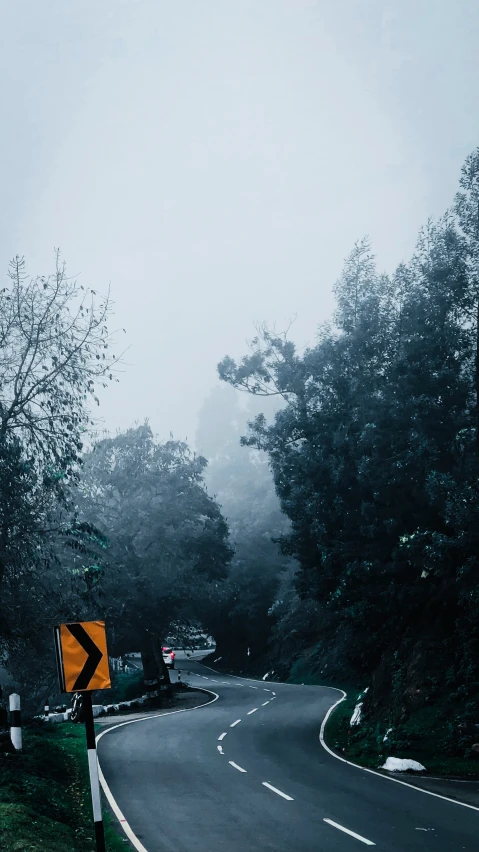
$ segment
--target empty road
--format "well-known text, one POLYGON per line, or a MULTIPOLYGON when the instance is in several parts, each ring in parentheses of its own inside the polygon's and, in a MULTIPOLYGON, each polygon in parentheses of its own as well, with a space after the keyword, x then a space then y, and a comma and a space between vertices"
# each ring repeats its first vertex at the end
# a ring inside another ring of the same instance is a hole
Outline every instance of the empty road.
POLYGON ((389 852, 477 852, 479 840, 479 811, 426 794, 348 765, 328 754, 319 741, 320 724, 326 712, 341 696, 337 691, 321 687, 266 683, 215 674, 198 662, 177 656, 177 663, 189 684, 213 691, 219 698, 200 709, 166 715, 118 727, 102 735, 97 746, 101 768, 124 823, 136 835, 136 848, 142 852, 312 852, 353 852, 370 845, 389 852))

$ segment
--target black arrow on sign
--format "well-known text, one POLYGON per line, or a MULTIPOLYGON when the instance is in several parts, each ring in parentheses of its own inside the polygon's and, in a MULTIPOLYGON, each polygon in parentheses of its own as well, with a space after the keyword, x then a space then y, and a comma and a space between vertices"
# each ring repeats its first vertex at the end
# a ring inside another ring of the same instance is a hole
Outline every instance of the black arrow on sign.
POLYGON ((81 645, 88 655, 84 665, 73 686, 73 691, 86 690, 103 656, 103 654, 79 622, 66 625, 77 642, 81 645))

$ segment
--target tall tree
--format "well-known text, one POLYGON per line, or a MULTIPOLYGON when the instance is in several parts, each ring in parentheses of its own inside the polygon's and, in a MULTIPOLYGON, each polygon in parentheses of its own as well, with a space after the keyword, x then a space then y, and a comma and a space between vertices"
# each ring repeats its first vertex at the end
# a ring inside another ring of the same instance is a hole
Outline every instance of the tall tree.
POLYGON ((27 640, 24 626, 29 622, 30 637, 36 630, 38 639, 48 619, 60 616, 67 617, 78 606, 86 576, 73 575, 60 553, 73 553, 72 547, 64 549, 67 540, 82 548, 88 533, 72 521, 70 497, 72 485, 79 480, 83 437, 92 423, 89 402, 99 400, 95 395, 97 386, 112 380, 116 357, 110 353, 111 337, 107 328, 110 307, 108 298, 97 301, 93 290, 87 290, 69 278, 57 252, 55 272, 47 277, 28 278, 23 258, 14 258, 9 269, 9 282, 0 292, 0 594, 2 601, 0 624, 0 656, 8 656, 8 664, 15 667, 27 640))
POLYGON ((84 474, 78 492, 79 518, 95 517, 97 525, 109 541, 108 561, 109 568, 101 585, 104 611, 114 630, 114 645, 119 650, 131 650, 133 644, 138 643, 145 658, 154 658, 162 665, 159 649, 166 638, 171 625, 179 620, 195 617, 202 601, 213 593, 224 577, 231 553, 228 541, 228 528, 217 504, 207 493, 202 482, 206 460, 192 453, 186 444, 172 440, 165 443, 156 442, 149 426, 145 424, 117 436, 100 441, 84 458, 84 474))
POLYGON ((364 710, 402 715, 430 699, 439 681, 439 666, 448 666, 451 682, 477 706, 479 630, 472 612, 477 601, 478 575, 476 520, 479 503, 477 454, 478 344, 478 272, 479 152, 467 159, 454 209, 437 223, 429 222, 421 232, 414 257, 390 277, 376 274, 368 242, 357 243, 335 288, 337 300, 336 327, 320 329, 317 344, 299 357, 292 342, 265 329, 253 343, 253 351, 238 363, 227 357, 218 367, 221 379, 254 395, 280 395, 287 403, 270 424, 259 415, 243 443, 268 452, 281 507, 291 521, 291 529, 283 538, 283 549, 299 561, 295 597, 281 591, 277 609, 282 627, 299 635, 291 617, 301 620, 303 641, 310 644, 315 665, 374 679, 364 710))

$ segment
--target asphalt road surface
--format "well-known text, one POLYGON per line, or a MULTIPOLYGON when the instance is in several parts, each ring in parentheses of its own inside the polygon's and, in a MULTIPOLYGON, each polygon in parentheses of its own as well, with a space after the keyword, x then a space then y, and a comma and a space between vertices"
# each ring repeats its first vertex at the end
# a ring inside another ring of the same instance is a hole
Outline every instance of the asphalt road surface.
POLYGON ((369 845, 388 852, 476 852, 479 848, 479 811, 404 786, 341 762, 324 749, 319 740, 320 723, 328 709, 341 695, 336 691, 322 687, 273 684, 219 675, 191 659, 187 661, 178 653, 175 663, 190 684, 214 691, 220 698, 200 709, 166 715, 112 729, 98 743, 100 765, 115 802, 137 839, 137 850, 152 852, 311 852, 354 852, 369 845))

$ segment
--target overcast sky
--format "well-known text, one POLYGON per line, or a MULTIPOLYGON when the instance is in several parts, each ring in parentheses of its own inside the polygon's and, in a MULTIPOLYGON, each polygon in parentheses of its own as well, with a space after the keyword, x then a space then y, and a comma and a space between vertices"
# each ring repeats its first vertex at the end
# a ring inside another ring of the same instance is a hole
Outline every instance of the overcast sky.
POLYGON ((331 287, 355 238, 370 234, 381 268, 389 270, 412 252, 419 226, 431 215, 440 215, 452 200, 463 159, 479 142, 479 3, 475 0, 125 0, 1 0, 0 46, 2 123, 0 174, 2 187, 0 264, 3 271, 13 254, 25 254, 31 272, 44 274, 52 269, 54 245, 60 247, 71 274, 78 273, 83 284, 105 291, 110 282, 115 308, 114 326, 127 328, 128 366, 119 384, 102 394, 102 417, 112 432, 148 417, 158 435, 194 438, 196 413, 216 379, 216 363, 226 354, 242 356, 257 321, 266 320, 281 329, 296 315, 292 335, 301 345, 314 341, 316 326, 332 313, 331 287))

